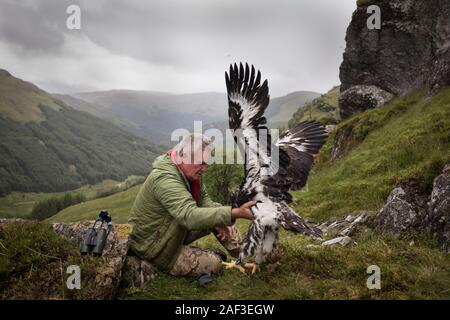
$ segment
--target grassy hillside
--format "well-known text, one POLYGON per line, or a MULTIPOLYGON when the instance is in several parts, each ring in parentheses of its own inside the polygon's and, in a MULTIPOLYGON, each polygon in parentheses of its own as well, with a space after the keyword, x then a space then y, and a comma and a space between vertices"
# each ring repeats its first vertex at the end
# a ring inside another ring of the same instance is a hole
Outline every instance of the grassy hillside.
POLYGON ((44 120, 45 118, 39 106, 44 105, 48 106, 54 110, 58 110, 62 107, 56 103, 53 98, 47 95, 37 87, 31 83, 24 81, 22 81, 14 77, 6 70, 0 69, 0 115, 5 118, 20 123, 26 123, 32 121, 39 122, 44 120))
POLYGON ((49 198, 56 197, 62 197, 68 192, 75 194, 80 194, 89 201, 110 193, 115 193, 121 189, 123 190, 128 188, 126 184, 134 184, 145 177, 131 176, 122 182, 111 180, 105 180, 95 185, 85 185, 74 190, 61 192, 47 193, 35 193, 13 192, 4 197, 0 198, 0 218, 28 218, 35 204, 49 198))
MULTIPOLYGON (((424 234, 414 239, 394 239, 380 236, 369 230, 354 237, 358 245, 347 247, 325 247, 314 245, 313 241, 282 231, 280 235, 281 255, 263 268, 261 272, 253 276, 240 274, 234 270, 225 270, 223 275, 205 288, 199 288, 193 280, 161 275, 141 292, 123 298, 156 299, 450 299, 450 255, 437 249, 437 245, 424 234), (366 286, 367 275, 366 268, 371 265, 378 265, 381 270, 381 290, 369 290, 366 286)), ((311 174, 306 192, 294 192, 294 207, 299 213, 317 221, 362 210, 379 210, 395 184, 403 180, 418 179, 425 185, 429 185, 444 163, 450 162, 450 88, 431 99, 425 99, 420 92, 395 100, 381 109, 366 111, 339 125, 340 130, 351 130, 353 149, 336 164, 330 161, 334 136, 331 136, 317 159, 317 164, 311 174)), ((221 247, 213 237, 209 236, 195 243, 202 247, 221 247)), ((239 222, 238 226, 242 233, 246 232, 249 223, 239 222)))
POLYGON ((106 110, 103 106, 85 101, 66 94, 52 94, 52 96, 60 100, 74 108, 80 111, 87 112, 97 117, 101 118, 110 122, 130 132, 134 133, 134 131, 139 130, 139 127, 131 122, 120 116, 106 110))
POLYGON ((96 199, 78 204, 65 209, 60 212, 56 215, 46 220, 49 222, 73 222, 83 220, 92 220, 96 218, 101 210, 104 209, 108 210, 112 218, 114 223, 127 223, 130 211, 141 185, 137 185, 125 191, 107 197, 96 199))
POLYGON ((13 191, 30 192, 56 192, 75 189, 87 184, 95 184, 106 179, 123 180, 130 175, 146 175, 150 169, 153 158, 163 151, 159 146, 129 133, 108 122, 92 116, 85 112, 80 112, 53 98, 45 92, 30 84, 2 72, 0 78, 0 196, 6 195, 13 191), (13 108, 25 117, 18 120, 8 111, 13 108), (39 118, 35 118, 37 110, 39 110, 39 118))
POLYGON ((308 103, 301 107, 293 114, 292 119, 289 120, 289 127, 293 127, 296 124, 309 119, 314 119, 324 124, 334 124, 338 122, 340 118, 339 115, 339 110, 338 101, 340 93, 340 87, 336 86, 326 93, 308 103))
POLYGON ((332 216, 339 216, 362 210, 376 210, 381 207, 393 187, 403 181, 416 180, 425 188, 430 188, 433 179, 450 160, 450 87, 431 99, 425 98, 423 92, 418 92, 394 100, 382 108, 370 110, 349 119, 339 125, 337 132, 332 135, 322 149, 308 182, 307 192, 295 192, 296 206, 298 212, 313 219, 321 221, 332 216), (330 159, 334 135, 344 131, 348 136, 348 143, 352 145, 352 149, 344 158, 333 163, 330 159))

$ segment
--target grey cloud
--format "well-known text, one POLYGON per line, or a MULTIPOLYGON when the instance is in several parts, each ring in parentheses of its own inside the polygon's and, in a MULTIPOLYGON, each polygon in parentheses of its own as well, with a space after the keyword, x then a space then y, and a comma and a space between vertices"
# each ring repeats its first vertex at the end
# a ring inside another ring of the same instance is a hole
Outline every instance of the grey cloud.
POLYGON ((222 73, 229 63, 238 60, 248 61, 267 71, 267 75, 279 82, 279 91, 308 89, 325 90, 338 82, 338 70, 345 44, 345 30, 356 6, 354 0, 270 0, 214 0, 154 0, 150 1, 128 0, 116 0, 104 1, 81 0, 73 1, 45 0, 35 1, 30 0, 21 2, 36 4, 27 6, 10 1, 0 5, 0 39, 19 46, 25 51, 36 52, 43 55, 58 55, 66 34, 72 33, 65 28, 65 10, 69 4, 79 4, 82 10, 82 33, 92 41, 112 54, 128 56, 154 65, 171 67, 182 73, 196 75, 201 74, 222 73))

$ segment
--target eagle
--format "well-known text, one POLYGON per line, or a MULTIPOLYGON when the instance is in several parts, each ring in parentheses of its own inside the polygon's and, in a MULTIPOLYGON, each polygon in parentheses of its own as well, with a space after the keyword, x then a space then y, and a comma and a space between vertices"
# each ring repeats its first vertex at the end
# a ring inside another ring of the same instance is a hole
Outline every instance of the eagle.
POLYGON ((305 186, 314 158, 327 139, 327 134, 323 126, 314 120, 304 121, 280 135, 277 141, 273 143, 264 114, 270 99, 267 79, 261 85, 261 71, 255 72, 254 66, 231 64, 228 72, 224 72, 228 98, 229 127, 241 154, 244 158, 244 177, 239 187, 230 194, 230 201, 233 207, 238 207, 253 199, 257 204, 251 207, 253 218, 247 234, 242 243, 239 256, 236 261, 224 262, 226 268, 236 268, 243 272, 250 267, 255 274, 258 267, 275 248, 280 226, 289 231, 296 233, 301 233, 316 238, 321 238, 321 230, 306 223, 289 205, 292 201, 292 197, 288 190, 299 190, 305 186), (254 264, 247 262, 253 257, 254 264))

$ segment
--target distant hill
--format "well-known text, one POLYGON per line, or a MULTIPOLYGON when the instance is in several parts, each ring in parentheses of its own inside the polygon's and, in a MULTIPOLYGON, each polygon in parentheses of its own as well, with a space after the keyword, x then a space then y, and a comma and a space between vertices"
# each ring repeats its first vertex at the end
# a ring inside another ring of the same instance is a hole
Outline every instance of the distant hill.
POLYGON ((88 113, 78 111, 30 83, 17 79, 5 70, 0 71, 0 197, 13 191, 34 192, 54 192, 77 188, 86 184, 94 184, 105 179, 123 180, 130 175, 145 175, 150 170, 152 161, 162 150, 160 147, 144 139, 135 136, 111 123, 95 117, 88 113))
POLYGON ((205 124, 224 119, 227 113, 226 106, 226 98, 225 94, 212 92, 206 93, 186 94, 178 95, 167 93, 147 91, 117 90, 110 91, 83 93, 72 94, 72 96, 85 101, 97 107, 86 111, 96 114, 99 106, 104 119, 111 120, 111 117, 119 117, 123 120, 122 123, 115 122, 124 129, 142 137, 147 138, 153 141, 167 145, 171 144, 170 136, 173 131, 178 128, 192 129, 194 121, 201 120, 205 124))
MULTIPOLYGON (((212 92, 176 95, 170 93, 147 91, 114 90, 100 92, 78 93, 71 95, 53 95, 80 110, 86 111, 118 125, 122 128, 137 135, 159 143, 171 145, 170 136, 174 129, 181 128, 192 130, 194 121, 202 120, 204 128, 215 127, 223 129, 228 127, 227 102, 226 94, 212 92)), ((296 110, 306 102, 312 100, 320 95, 319 93, 304 91, 298 91, 279 98, 272 98, 266 114, 270 126, 275 127, 286 124, 296 110)))
POLYGON ((268 107, 266 113, 266 118, 268 119, 268 123, 269 127, 276 127, 286 125, 296 111, 306 103, 311 101, 320 96, 320 93, 307 91, 297 91, 284 96, 271 99, 268 107))

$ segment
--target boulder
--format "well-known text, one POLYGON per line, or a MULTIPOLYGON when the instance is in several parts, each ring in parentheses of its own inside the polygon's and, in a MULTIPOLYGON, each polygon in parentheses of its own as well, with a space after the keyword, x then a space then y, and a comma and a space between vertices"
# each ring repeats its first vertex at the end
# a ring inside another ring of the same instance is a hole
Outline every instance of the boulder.
POLYGON ((355 85, 346 90, 342 92, 339 98, 340 109, 339 109, 341 118, 344 119, 349 117, 356 113, 364 111, 368 109, 376 108, 381 107, 394 97, 394 95, 376 86, 372 85, 355 85))
POLYGON ((385 204, 374 220, 375 230, 382 234, 397 237, 404 235, 413 235, 420 231, 425 230, 425 218, 427 214, 427 196, 415 183, 406 183, 395 188, 390 194, 385 204))
POLYGON ((443 250, 450 251, 450 164, 444 168, 442 173, 434 179, 432 192, 428 204, 428 214, 426 220, 427 228, 436 239, 443 250))
MULTIPOLYGON (((367 0, 359 1, 346 34, 346 47, 340 68, 341 94, 355 86, 374 86, 397 97, 415 90, 429 87, 430 93, 435 93, 441 88, 450 84, 450 1, 446 0, 420 1, 406 0, 367 0), (368 29, 367 21, 371 14, 366 13, 369 5, 378 5, 381 11, 381 29, 368 29)), ((367 108, 365 99, 359 99, 360 106, 355 102, 349 105, 349 99, 340 99, 340 106, 341 114, 348 116, 353 112, 363 110, 367 108)))

